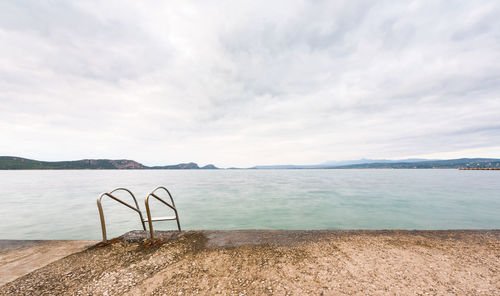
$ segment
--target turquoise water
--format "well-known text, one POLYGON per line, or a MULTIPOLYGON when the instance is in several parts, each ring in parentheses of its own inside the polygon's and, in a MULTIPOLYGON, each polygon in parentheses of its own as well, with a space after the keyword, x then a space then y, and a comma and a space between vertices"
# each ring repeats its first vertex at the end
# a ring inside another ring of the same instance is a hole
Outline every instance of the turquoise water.
MULTIPOLYGON (((496 229, 500 228, 500 171, 462 171, 452 170, 219 170, 215 171, 131 170, 25 171, 0 171, 0 218, 0 239, 101 239, 101 234, 96 199, 100 193, 118 187, 127 187, 135 193, 144 212, 143 198, 158 185, 163 185, 171 190, 178 208, 183 229, 496 229)), ((117 236, 129 230, 141 228, 137 213, 111 200, 105 200, 104 205, 109 237, 117 236)), ((152 204, 153 217, 168 214, 167 208, 158 204, 152 204)), ((158 222, 155 229, 175 229, 175 222, 158 222)))

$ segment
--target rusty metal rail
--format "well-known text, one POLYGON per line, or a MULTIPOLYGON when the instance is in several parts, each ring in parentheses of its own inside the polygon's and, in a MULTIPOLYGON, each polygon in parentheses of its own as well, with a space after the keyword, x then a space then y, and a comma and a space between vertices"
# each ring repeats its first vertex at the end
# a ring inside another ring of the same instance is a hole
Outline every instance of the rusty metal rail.
POLYGON ((145 202, 146 209, 147 215, 147 219, 142 222, 148 222, 150 233, 150 239, 153 240, 154 238, 154 234, 152 222, 163 221, 176 220, 178 229, 181 232, 181 228, 178 213, 172 196, 170 192, 164 187, 160 186, 155 189, 146 197, 145 202), (152 218, 149 203, 149 197, 153 197, 164 204, 170 208, 174 211, 175 216, 160 217, 152 218), (165 201, 155 193, 159 190, 164 190, 168 195, 170 199, 171 204, 165 201))
POLYGON ((103 193, 97 198, 97 204, 99 212, 102 232, 103 242, 107 242, 106 229, 104 214, 102 206, 102 201, 103 197, 109 197, 114 200, 122 204, 135 211, 139 214, 140 219, 143 229, 146 231, 145 222, 136 199, 133 193, 129 190, 125 188, 117 188, 112 191, 103 193), (118 191, 124 191, 130 194, 134 200, 135 206, 128 204, 112 194, 118 191))

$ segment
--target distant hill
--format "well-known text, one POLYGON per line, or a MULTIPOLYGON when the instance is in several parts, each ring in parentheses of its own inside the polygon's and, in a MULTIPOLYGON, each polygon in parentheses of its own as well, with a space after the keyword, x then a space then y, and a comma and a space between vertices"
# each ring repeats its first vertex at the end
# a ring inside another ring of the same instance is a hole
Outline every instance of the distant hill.
POLYGON ((213 169, 218 169, 217 167, 212 164, 211 164, 204 166, 199 169, 204 169, 208 170, 213 169))
POLYGON ((186 163, 175 165, 161 166, 149 167, 135 161, 123 159, 121 160, 99 159, 88 159, 72 161, 59 161, 53 162, 33 160, 19 157, 5 156, 0 156, 0 169, 5 170, 13 170, 46 169, 218 169, 213 165, 208 165, 201 168, 195 163, 186 163))
POLYGON ((440 160, 425 161, 411 162, 402 162, 380 163, 372 163, 356 164, 340 166, 330 167, 333 168, 339 169, 344 168, 346 169, 351 168, 378 168, 401 169, 426 169, 439 168, 443 169, 450 168, 500 168, 500 159, 482 158, 464 158, 460 159, 440 160))
POLYGON ((379 159, 381 160, 371 159, 360 159, 358 160, 331 161, 330 161, 319 164, 311 165, 278 165, 256 166, 250 168, 253 169, 318 169, 329 168, 352 165, 372 163, 411 163, 425 161, 432 161, 428 159, 411 159, 393 160, 379 159))
POLYGON ((175 165, 159 166, 155 166, 149 168, 153 169, 199 169, 199 166, 195 163, 192 162, 188 163, 183 163, 175 165))
POLYGON ((143 169, 147 167, 132 160, 88 159, 72 161, 59 161, 53 162, 32 160, 18 157, 0 156, 0 169, 8 169, 12 170, 19 169, 143 169))
POLYGON ((450 168, 500 168, 500 159, 484 158, 463 158, 461 159, 439 160, 413 159, 395 160, 373 160, 369 159, 353 160, 333 162, 328 162, 316 165, 283 165, 255 166, 249 169, 338 169, 361 168, 410 169, 450 168))
POLYGON ((420 159, 416 158, 406 159, 397 160, 377 159, 367 159, 363 158, 363 159, 356 160, 334 161, 329 161, 318 165, 316 166, 326 167, 343 166, 359 164, 374 163, 413 163, 425 161, 433 161, 436 159, 420 159))
POLYGON ((211 164, 201 167, 200 167, 195 163, 191 162, 189 163, 183 163, 175 165, 159 166, 155 166, 149 168, 151 169, 218 169, 218 168, 211 164))

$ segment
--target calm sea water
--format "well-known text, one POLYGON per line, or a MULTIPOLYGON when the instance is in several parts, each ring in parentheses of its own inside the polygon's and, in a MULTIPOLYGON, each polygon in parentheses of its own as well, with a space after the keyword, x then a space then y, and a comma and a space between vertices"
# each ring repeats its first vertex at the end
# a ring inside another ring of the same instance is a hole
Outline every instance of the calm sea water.
MULTIPOLYGON (((179 211, 181 225, 185 230, 196 229, 487 229, 500 228, 500 171, 462 171, 452 170, 221 170, 213 171, 131 170, 13 171, 0 171, 0 239, 101 239, 101 234, 96 199, 100 193, 118 187, 130 188, 138 197, 141 209, 145 213, 143 200, 147 194, 158 185, 165 185, 172 193, 179 211)), ((141 228, 137 213, 109 199, 103 202, 109 237, 118 236, 129 230, 141 228)), ((160 204, 152 204, 153 216, 169 214, 168 209, 160 204)), ((175 229, 175 222, 155 222, 156 229, 175 229)))

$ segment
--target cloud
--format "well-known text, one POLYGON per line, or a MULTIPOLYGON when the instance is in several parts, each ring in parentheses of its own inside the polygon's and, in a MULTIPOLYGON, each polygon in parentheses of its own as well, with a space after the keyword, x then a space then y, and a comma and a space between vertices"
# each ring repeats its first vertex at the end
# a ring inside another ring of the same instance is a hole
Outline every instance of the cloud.
POLYGON ((130 158, 149 164, 165 164, 192 161, 228 166, 286 163, 302 164, 353 158, 402 158, 410 156, 437 155, 490 156, 500 144, 498 121, 500 103, 500 5, 494 2, 445 2, 301 1, 200 3, 184 1, 138 3, 134 2, 17 1, 0 4, 0 135, 0 154, 25 156, 39 159, 130 158))

